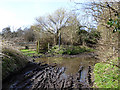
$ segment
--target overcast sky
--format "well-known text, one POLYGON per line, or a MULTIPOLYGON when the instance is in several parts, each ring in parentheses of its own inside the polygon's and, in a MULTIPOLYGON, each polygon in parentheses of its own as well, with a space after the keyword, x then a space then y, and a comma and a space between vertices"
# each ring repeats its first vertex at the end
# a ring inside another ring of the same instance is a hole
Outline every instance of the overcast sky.
POLYGON ((63 8, 67 8, 69 9, 73 7, 73 2, 70 2, 70 0, 0 0, 0 30, 1 32, 4 27, 10 26, 10 27, 15 29, 19 27, 24 27, 29 26, 35 23, 35 18, 39 16, 43 16, 53 12, 57 9, 63 7, 63 8))

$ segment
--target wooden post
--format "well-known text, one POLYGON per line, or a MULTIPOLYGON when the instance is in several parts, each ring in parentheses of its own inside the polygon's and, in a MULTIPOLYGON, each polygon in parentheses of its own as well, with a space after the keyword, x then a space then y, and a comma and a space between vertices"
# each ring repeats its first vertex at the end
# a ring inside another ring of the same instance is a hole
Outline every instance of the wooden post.
POLYGON ((38 54, 40 51, 39 52, 40 49, 40 41, 38 41, 38 54))
POLYGON ((49 49, 49 42, 48 44, 48 51, 49 49))
POLYGON ((37 50, 36 50, 39 54, 40 45, 40 41, 37 41, 37 50))
POLYGON ((36 43, 36 50, 38 53, 38 40, 36 43))

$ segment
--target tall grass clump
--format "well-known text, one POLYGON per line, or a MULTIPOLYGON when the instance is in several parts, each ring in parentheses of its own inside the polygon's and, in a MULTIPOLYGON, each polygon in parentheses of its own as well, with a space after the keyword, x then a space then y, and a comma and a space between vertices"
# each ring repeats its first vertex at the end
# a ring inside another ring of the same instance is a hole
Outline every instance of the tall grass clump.
POLYGON ((28 58, 22 54, 22 53, 17 50, 10 48, 3 47, 2 50, 2 79, 4 79, 14 72, 18 71, 24 67, 25 67, 26 63, 27 65, 28 59, 28 58))

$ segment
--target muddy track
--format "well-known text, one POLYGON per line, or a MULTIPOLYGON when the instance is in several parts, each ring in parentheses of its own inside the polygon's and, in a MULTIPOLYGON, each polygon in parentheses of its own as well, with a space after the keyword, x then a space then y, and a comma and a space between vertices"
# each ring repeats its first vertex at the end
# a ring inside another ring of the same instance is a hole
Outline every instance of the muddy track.
POLYGON ((32 64, 27 66, 26 69, 23 69, 22 72, 18 72, 20 73, 13 76, 10 78, 8 79, 10 80, 5 80, 3 83, 3 89, 12 89, 10 88, 19 89, 19 88, 23 89, 36 90, 40 88, 41 89, 47 89, 52 88, 56 89, 61 88, 61 89, 66 88, 64 89, 80 88, 90 88, 90 84, 92 83, 91 76, 91 69, 90 65, 87 69, 86 77, 85 78, 83 74, 84 70, 84 67, 81 66, 77 74, 73 76, 67 76, 67 78, 63 78, 63 75, 66 69, 63 67, 58 67, 55 65, 51 65, 39 63, 38 64, 34 63, 32 66, 32 64), (10 85, 6 86, 8 83, 9 81, 10 85))

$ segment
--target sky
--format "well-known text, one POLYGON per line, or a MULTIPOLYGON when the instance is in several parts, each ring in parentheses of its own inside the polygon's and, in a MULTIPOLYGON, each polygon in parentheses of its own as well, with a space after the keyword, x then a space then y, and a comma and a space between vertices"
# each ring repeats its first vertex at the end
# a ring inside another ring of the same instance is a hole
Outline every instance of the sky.
MULTIPOLYGON (((56 10, 60 8, 65 8, 70 10, 74 9, 75 4, 74 3, 74 2, 78 2, 82 3, 87 2, 92 0, 0 0, 0 32, 1 32, 3 28, 10 26, 11 27, 13 31, 19 28, 19 27, 26 28, 24 27, 29 27, 31 25, 35 24, 35 18, 40 16, 44 16, 52 13, 56 10)), ((81 13, 83 13, 82 10, 81 13)))
POLYGON ((32 26, 35 22, 35 18, 40 16, 44 16, 54 12, 56 10, 62 7, 63 8, 70 9, 74 7, 72 0, 0 0, 0 32, 1 32, 3 28, 10 26, 11 27, 13 31, 20 27, 24 27, 22 28, 29 27, 31 24, 32 26))

